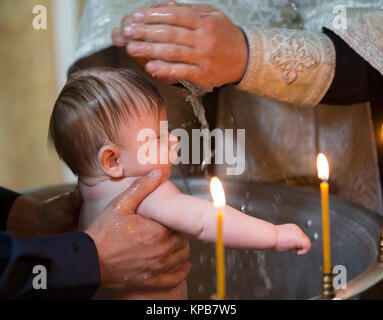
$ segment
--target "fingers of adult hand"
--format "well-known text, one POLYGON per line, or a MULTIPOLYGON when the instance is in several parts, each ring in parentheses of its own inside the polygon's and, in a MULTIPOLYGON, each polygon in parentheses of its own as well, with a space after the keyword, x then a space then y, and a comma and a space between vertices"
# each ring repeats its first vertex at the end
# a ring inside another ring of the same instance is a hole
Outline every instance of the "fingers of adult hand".
POLYGON ((177 250, 182 247, 189 244, 190 240, 190 236, 187 235, 179 232, 171 232, 169 235, 168 240, 172 245, 173 246, 173 250, 177 250))
POLYGON ((172 232, 165 227, 153 221, 153 229, 152 234, 155 235, 156 246, 153 249, 153 257, 162 260, 169 255, 178 250, 186 245, 188 246, 190 238, 186 235, 178 232, 172 232))
POLYGON ((126 41, 125 38, 124 38, 120 28, 115 28, 112 30, 111 37, 113 42, 115 46, 122 47, 123 47, 126 45, 126 41))
POLYGON ((170 0, 165 0, 167 1, 162 1, 157 3, 152 6, 154 8, 165 6, 173 6, 177 5, 176 1, 170 0))
POLYGON ((145 8, 140 10, 133 14, 132 18, 134 22, 152 24, 163 24, 174 25, 194 30, 199 28, 202 24, 202 19, 199 13, 191 8, 186 7, 170 6, 165 7, 151 8, 145 8))
POLYGON ((179 82, 178 80, 172 79, 160 79, 161 82, 166 84, 171 85, 178 84, 179 82))
POLYGON ((181 265, 182 265, 188 261, 188 260, 190 249, 189 243, 186 243, 175 251, 168 255, 157 265, 156 270, 156 274, 167 272, 173 270, 181 265))
POLYGON ((161 171, 158 169, 152 171, 149 175, 142 177, 134 182, 128 189, 123 192, 113 200, 108 206, 110 208, 115 212, 119 214, 134 214, 137 208, 142 201, 155 189, 159 186, 161 178, 161 171))
POLYGON ((133 21, 132 14, 128 14, 124 16, 121 21, 121 30, 124 30, 124 28, 131 24, 133 21))
POLYGON ((158 59, 176 62, 191 62, 197 60, 196 51, 195 49, 186 46, 173 44, 153 43, 141 41, 133 40, 128 43, 127 50, 128 54, 134 57, 146 58, 149 59, 158 59))
POLYGON ((193 30, 180 27, 168 25, 154 24, 147 24, 133 23, 124 28, 124 36, 134 40, 139 40, 166 43, 170 43, 193 47, 196 42, 196 36, 193 30))
POLYGON ((176 3, 175 5, 179 7, 188 7, 192 9, 201 13, 211 13, 219 10, 215 8, 210 5, 206 4, 198 4, 180 3, 176 3))
POLYGON ((201 74, 201 67, 195 64, 175 63, 168 62, 164 61, 150 61, 145 65, 145 69, 148 74, 157 77, 155 78, 183 80, 195 81, 198 79, 198 75, 201 74))
POLYGON ((180 284, 183 280, 185 280, 190 270, 190 266, 191 266, 189 262, 186 263, 173 271, 170 271, 166 273, 159 274, 153 277, 146 280, 145 283, 148 287, 155 288, 171 288, 175 287, 180 284))

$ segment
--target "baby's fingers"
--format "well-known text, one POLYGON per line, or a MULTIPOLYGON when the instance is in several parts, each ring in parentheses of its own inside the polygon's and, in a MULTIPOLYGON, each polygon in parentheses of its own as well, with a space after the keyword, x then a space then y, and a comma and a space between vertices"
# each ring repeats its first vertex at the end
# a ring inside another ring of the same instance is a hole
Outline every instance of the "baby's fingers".
POLYGON ((310 251, 311 247, 311 243, 309 239, 307 238, 304 239, 304 244, 298 248, 295 249, 297 255, 302 255, 306 254, 310 251))
POLYGON ((294 253, 298 255, 303 255, 308 253, 309 251, 309 249, 307 248, 303 248, 301 249, 293 250, 295 251, 294 253))

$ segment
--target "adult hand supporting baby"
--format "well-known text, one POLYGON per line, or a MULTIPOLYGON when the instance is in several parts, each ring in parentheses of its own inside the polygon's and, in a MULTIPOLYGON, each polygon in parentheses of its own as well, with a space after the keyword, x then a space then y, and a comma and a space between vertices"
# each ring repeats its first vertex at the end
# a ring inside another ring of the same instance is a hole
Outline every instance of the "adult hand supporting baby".
POLYGON ((128 15, 123 18, 121 28, 113 29, 112 38, 116 46, 125 47, 128 54, 135 59, 142 59, 141 64, 149 74, 161 79, 185 79, 204 87, 218 87, 226 84, 240 81, 244 74, 247 65, 248 51, 246 40, 242 31, 232 23, 225 14, 211 6, 203 4, 180 4, 173 2, 153 8, 143 8, 132 15, 128 15))
POLYGON ((180 283, 185 280, 191 265, 187 261, 189 253, 189 238, 179 233, 171 232, 166 228, 155 222, 136 215, 135 212, 141 201, 155 189, 161 182, 160 172, 156 170, 150 174, 134 182, 128 189, 113 200, 85 232, 94 240, 99 257, 101 276, 101 288, 119 292, 132 290, 149 291, 176 287, 180 283))

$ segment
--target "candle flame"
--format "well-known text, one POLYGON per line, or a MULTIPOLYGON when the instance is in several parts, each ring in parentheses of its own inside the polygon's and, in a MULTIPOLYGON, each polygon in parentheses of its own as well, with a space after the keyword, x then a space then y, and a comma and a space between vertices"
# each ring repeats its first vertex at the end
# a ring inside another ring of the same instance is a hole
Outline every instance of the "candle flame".
POLYGON ((222 184, 218 178, 217 177, 213 177, 210 182, 210 190, 214 203, 214 207, 216 208, 220 208, 224 207, 226 203, 224 190, 222 184))
POLYGON ((319 153, 317 159, 317 163, 318 177, 319 179, 327 181, 329 178, 329 167, 328 162, 326 157, 323 153, 319 153))

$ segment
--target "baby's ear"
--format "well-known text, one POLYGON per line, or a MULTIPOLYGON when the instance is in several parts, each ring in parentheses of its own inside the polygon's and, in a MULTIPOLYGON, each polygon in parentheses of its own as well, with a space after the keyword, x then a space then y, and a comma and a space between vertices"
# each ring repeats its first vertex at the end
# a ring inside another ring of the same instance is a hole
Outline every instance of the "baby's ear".
POLYGON ((98 155, 98 162, 103 171, 109 176, 114 178, 118 178, 123 177, 124 172, 123 171, 123 167, 121 163, 120 155, 120 151, 117 147, 110 145, 105 145, 99 150, 98 155))

